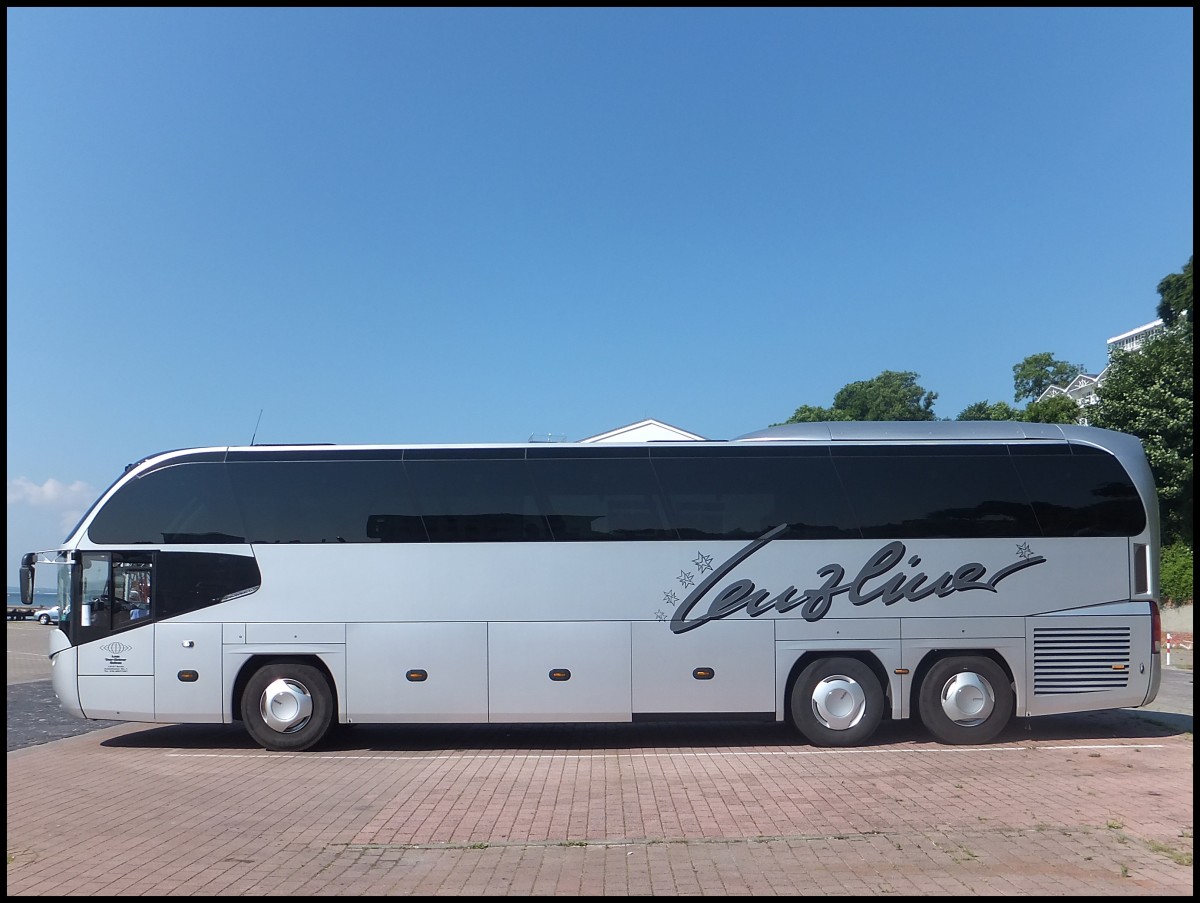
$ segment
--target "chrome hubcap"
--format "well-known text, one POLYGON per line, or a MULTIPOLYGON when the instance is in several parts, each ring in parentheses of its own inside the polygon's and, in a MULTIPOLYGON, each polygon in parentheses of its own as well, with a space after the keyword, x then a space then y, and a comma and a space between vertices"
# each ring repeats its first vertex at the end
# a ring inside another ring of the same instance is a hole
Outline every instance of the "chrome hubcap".
POLYGON ((949 719, 957 724, 968 727, 976 726, 984 722, 991 714, 995 706, 995 696, 992 687, 982 675, 974 672, 965 672, 954 675, 944 686, 941 695, 941 704, 944 712, 949 719))
POLYGON ((865 713, 866 703, 866 695, 859 683, 845 675, 831 675, 821 680, 814 689, 812 695, 812 708, 817 719, 827 728, 833 730, 847 730, 859 723, 865 713))
POLYGON ((312 717, 313 703, 312 698, 304 685, 292 679, 280 678, 269 684, 264 691, 260 700, 260 713, 265 724, 274 730, 283 733, 294 732, 304 727, 312 717))

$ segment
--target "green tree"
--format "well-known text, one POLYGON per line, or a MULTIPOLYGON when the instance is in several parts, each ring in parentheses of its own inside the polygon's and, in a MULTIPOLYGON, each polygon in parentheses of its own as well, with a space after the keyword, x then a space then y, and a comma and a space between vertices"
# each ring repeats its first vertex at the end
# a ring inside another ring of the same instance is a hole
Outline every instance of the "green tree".
POLYGON ((1193 545, 1193 360, 1191 259, 1182 273, 1165 279, 1158 285, 1163 301, 1158 310, 1171 316, 1174 325, 1133 352, 1114 352, 1104 384, 1100 385, 1094 419, 1096 425, 1137 435, 1143 442, 1157 484, 1164 546, 1177 539, 1193 545))
POLYGON ((1168 275, 1159 283, 1157 290, 1161 299, 1157 308, 1158 317, 1169 327, 1174 325, 1179 320, 1185 320, 1190 327, 1193 321, 1193 296, 1192 260, 1190 256, 1181 273, 1168 275))
POLYGON ((875 378, 846 385, 835 396, 832 408, 847 415, 844 419, 859 421, 931 421, 936 419, 931 409, 938 393, 927 391, 917 383, 918 374, 912 372, 884 371, 875 378))
POLYGON ((1004 402, 989 403, 985 400, 970 405, 957 415, 956 421, 1013 421, 1022 420, 1021 411, 1004 402))
POLYGON ((1164 547, 1161 554, 1161 581, 1162 601, 1168 605, 1177 605, 1190 604, 1193 599, 1193 584, 1194 572, 1192 547, 1182 542, 1178 542, 1164 547))
POLYGON ((799 407, 785 423, 836 421, 915 421, 934 420, 932 406, 937 397, 937 393, 927 391, 917 384, 918 374, 911 372, 884 371, 873 379, 848 384, 838 391, 830 408, 805 405, 799 407))
POLYGON ((1034 401, 1048 388, 1053 385, 1064 386, 1085 370, 1082 366, 1057 360, 1048 351, 1027 356, 1021 363, 1013 366, 1014 388, 1014 401, 1034 401))
POLYGON ((794 413, 785 423, 823 422, 834 421, 846 421, 852 419, 843 412, 834 409, 807 405, 797 408, 794 413))
POLYGON ((1066 395, 1055 395, 1040 401, 1031 401, 1021 413, 1019 419, 1027 422, 1061 424, 1078 423, 1080 416, 1080 406, 1075 400, 1066 395))
POLYGON ((1005 402, 990 403, 986 401, 977 402, 967 407, 955 418, 959 421, 1011 421, 1045 423, 1077 423, 1080 416, 1080 405, 1067 395, 1057 395, 1041 401, 1030 402, 1024 409, 1015 408, 1005 402))

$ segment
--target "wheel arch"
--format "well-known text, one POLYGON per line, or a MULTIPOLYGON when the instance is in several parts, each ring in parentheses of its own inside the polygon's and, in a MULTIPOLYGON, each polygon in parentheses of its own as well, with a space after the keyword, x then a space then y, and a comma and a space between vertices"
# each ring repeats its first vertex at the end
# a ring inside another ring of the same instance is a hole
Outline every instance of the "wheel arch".
POLYGON ((868 667, 879 681, 886 703, 884 711, 884 719, 890 719, 892 708, 892 696, 891 683, 885 666, 875 653, 865 650, 819 649, 821 650, 806 650, 793 661, 784 682, 783 712, 786 721, 792 722, 792 699, 796 682, 801 672, 814 661, 826 658, 849 658, 859 661, 868 667))
POLYGON ((1018 697, 1019 683, 1015 678, 1013 669, 1008 659, 996 649, 984 647, 972 648, 941 647, 928 650, 914 670, 908 691, 907 710, 919 719, 919 710, 920 692, 929 671, 939 662, 948 658, 966 656, 978 656, 992 660, 1003 670, 1009 682, 1009 689, 1014 693, 1014 704, 1020 703, 1018 697))
POLYGON ((316 654, 281 654, 255 653, 243 662, 234 681, 229 702, 234 722, 241 722, 241 701, 247 685, 254 674, 264 666, 275 664, 300 664, 312 666, 322 672, 328 683, 330 691, 333 695, 334 721, 338 721, 338 714, 341 710, 339 692, 339 684, 333 672, 322 658, 316 654))

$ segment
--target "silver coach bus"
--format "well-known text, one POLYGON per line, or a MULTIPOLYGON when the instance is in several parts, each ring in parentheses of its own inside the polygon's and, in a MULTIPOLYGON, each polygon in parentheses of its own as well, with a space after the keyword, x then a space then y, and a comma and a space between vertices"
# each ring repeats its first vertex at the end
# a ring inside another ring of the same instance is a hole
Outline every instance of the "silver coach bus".
POLYGON ((54 688, 64 708, 83 718, 173 723, 243 723, 256 742, 270 750, 301 751, 319 742, 333 723, 614 722, 673 719, 788 720, 815 746, 852 746, 868 741, 881 719, 918 717, 935 739, 951 744, 990 743, 1013 717, 1147 705, 1159 690, 1158 521, 1154 481, 1138 439, 1081 425, 934 422, 801 424, 772 428, 730 441, 462 446, 252 446, 171 451, 133 464, 97 501, 60 548, 23 556, 21 589, 57 584, 62 616, 50 642, 54 688))

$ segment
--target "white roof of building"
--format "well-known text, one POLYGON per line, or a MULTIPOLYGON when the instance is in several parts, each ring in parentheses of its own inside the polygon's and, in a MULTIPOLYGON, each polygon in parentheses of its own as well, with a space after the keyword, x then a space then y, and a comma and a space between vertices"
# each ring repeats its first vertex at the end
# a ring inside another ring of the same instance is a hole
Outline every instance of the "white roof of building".
POLYGON ((689 441, 702 441, 705 437, 678 428, 654 419, 646 419, 598 435, 578 440, 584 443, 613 442, 689 441))
POLYGON ((1081 394, 1088 394, 1101 384, 1107 373, 1108 367, 1099 374, 1086 374, 1082 373, 1073 378, 1071 382, 1065 386, 1050 385, 1038 397, 1035 401, 1040 401, 1059 395, 1065 395, 1078 399, 1081 394))
POLYGON ((1154 329, 1163 325, 1163 321, 1159 319, 1152 322, 1136 328, 1120 335, 1107 339, 1108 345, 1154 329))

